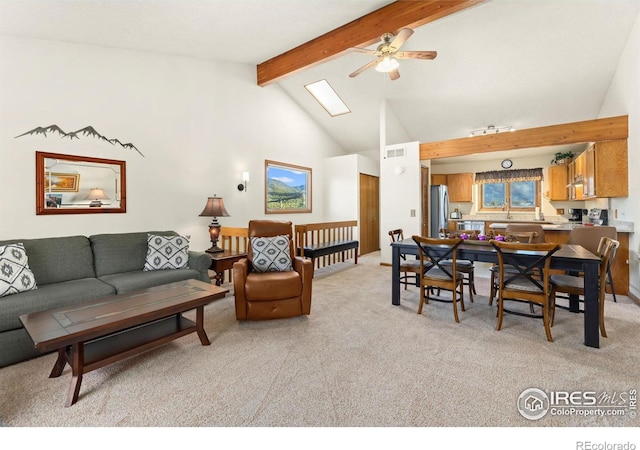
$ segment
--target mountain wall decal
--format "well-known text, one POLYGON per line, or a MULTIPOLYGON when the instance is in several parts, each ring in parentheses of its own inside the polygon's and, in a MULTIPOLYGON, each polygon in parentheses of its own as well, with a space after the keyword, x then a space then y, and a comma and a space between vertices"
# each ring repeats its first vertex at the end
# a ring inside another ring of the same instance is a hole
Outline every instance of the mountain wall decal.
POLYGON ((113 145, 118 144, 124 148, 133 149, 139 153, 143 158, 144 156, 133 143, 122 143, 119 139, 115 138, 110 139, 101 134, 92 126, 88 126, 73 132, 65 132, 58 126, 54 124, 46 127, 38 127, 14 137, 17 138, 27 135, 37 135, 41 134, 45 137, 47 137, 47 133, 55 134, 54 133, 60 134, 62 138, 68 137, 70 139, 79 139, 79 135, 93 137, 107 142, 113 145))

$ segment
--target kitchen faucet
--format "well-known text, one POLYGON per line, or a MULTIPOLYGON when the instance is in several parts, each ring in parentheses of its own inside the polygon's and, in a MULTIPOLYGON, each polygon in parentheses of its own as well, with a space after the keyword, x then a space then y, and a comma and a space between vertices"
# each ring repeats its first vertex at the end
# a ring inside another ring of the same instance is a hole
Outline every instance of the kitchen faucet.
POLYGON ((512 219, 512 217, 510 213, 510 207, 509 203, 504 203, 502 206, 502 208, 503 212, 506 208, 507 216, 506 214, 506 219, 508 220, 512 219))

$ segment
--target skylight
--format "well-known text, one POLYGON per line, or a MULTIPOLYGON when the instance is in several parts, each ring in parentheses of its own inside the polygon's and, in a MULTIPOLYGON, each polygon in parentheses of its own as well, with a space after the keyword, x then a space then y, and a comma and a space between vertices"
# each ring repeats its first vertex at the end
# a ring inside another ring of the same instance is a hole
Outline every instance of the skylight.
POLYGON ((351 112, 346 105, 326 80, 321 80, 304 86, 309 92, 332 117, 349 113, 351 112))

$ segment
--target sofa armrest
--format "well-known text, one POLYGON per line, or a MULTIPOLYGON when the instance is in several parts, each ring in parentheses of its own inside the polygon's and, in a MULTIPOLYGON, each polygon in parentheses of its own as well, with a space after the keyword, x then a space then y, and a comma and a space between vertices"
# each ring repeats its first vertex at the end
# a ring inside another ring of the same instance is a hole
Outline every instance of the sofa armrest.
POLYGON ((201 281, 208 282, 210 283, 210 279, 208 273, 208 271, 211 265, 211 259, 209 255, 205 252, 200 252, 189 250, 188 255, 189 256, 188 265, 189 268, 194 269, 200 272, 200 277, 201 281))

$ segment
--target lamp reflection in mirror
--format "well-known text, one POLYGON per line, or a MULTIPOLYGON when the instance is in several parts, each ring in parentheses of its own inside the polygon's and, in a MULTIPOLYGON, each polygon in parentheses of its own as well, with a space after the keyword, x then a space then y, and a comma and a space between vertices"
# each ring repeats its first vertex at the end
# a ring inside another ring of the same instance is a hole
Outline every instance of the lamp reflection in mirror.
POLYGON ((209 232, 212 245, 206 252, 211 253, 216 253, 224 251, 217 244, 221 227, 217 220, 217 217, 228 217, 230 216, 224 205, 223 199, 218 197, 214 193, 214 197, 209 197, 203 210, 198 216, 213 217, 211 224, 209 226, 209 232))
POLYGON ((92 188, 89 193, 85 198, 85 200, 91 200, 89 207, 101 207, 102 205, 101 200, 109 200, 109 197, 107 196, 102 188, 92 188))
POLYGON ((237 189, 240 191, 244 191, 247 189, 247 185, 250 180, 250 176, 249 172, 245 171, 243 172, 242 173, 242 178, 241 176, 242 183, 238 184, 237 189))

